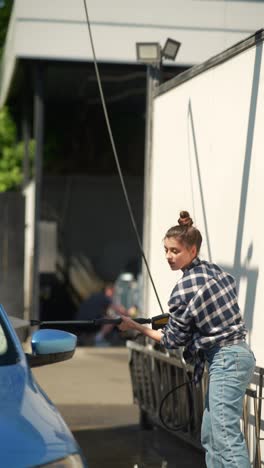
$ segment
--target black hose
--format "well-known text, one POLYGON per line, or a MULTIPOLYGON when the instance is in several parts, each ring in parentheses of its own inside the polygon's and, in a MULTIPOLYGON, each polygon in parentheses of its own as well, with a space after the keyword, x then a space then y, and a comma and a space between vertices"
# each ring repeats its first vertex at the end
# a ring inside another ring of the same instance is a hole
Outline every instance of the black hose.
MULTIPOLYGON (((186 425, 191 423, 192 422, 192 418, 190 415, 190 418, 188 422, 184 424, 179 424, 173 427, 168 425, 165 421, 162 414, 163 407, 166 400, 173 392, 178 390, 183 387, 183 386, 188 385, 190 391, 190 386, 194 379, 192 379, 179 385, 173 388, 168 392, 165 395, 162 399, 160 404, 159 411, 159 418, 163 426, 170 431, 172 431, 176 432, 185 429, 186 425)), ((190 393, 191 395, 191 390, 190 393)))

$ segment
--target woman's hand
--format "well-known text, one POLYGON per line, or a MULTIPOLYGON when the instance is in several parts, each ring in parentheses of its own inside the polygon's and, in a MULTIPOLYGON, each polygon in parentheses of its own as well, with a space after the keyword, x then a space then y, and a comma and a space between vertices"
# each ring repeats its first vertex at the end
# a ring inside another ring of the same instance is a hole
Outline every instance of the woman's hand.
POLYGON ((130 329, 134 329, 138 331, 140 333, 152 339, 157 342, 160 342, 161 338, 163 334, 162 329, 156 330, 151 329, 147 326, 142 325, 133 320, 127 316, 122 315, 121 317, 122 321, 118 327, 120 331, 126 331, 130 329))
POLYGON ((135 321, 128 317, 129 316, 123 315, 119 317, 123 320, 122 321, 118 327, 120 331, 125 331, 131 329, 137 329, 135 321))

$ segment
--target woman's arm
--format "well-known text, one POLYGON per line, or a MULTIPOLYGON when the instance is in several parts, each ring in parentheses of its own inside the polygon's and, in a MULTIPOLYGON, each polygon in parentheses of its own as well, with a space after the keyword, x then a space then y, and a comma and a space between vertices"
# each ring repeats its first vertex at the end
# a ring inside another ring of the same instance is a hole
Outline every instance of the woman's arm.
POLYGON ((121 318, 122 318, 122 322, 121 323, 118 327, 120 331, 125 331, 129 329, 133 329, 136 330, 146 336, 150 338, 159 343, 163 335, 163 333, 161 329, 157 330, 153 330, 153 329, 146 326, 140 324, 136 322, 130 318, 122 315, 121 318))

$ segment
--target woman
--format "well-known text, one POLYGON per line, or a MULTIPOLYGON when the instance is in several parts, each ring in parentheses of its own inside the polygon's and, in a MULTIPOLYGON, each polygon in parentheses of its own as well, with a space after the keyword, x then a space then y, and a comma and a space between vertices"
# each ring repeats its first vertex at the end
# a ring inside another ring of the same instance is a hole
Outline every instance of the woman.
POLYGON ((209 381, 201 432, 202 442, 206 455, 206 464, 208 468, 249 468, 250 464, 246 445, 240 428, 243 400, 246 389, 251 380, 255 365, 255 358, 245 341, 247 332, 239 310, 234 278, 216 265, 199 259, 198 255, 202 241, 202 237, 198 229, 194 227, 188 212, 182 211, 177 225, 168 230, 164 239, 165 254, 171 269, 175 271, 182 270, 183 274, 172 291, 168 304, 171 315, 168 324, 161 330, 153 330, 123 316, 120 330, 135 329, 169 349, 185 346, 185 357, 195 357, 194 381, 198 384, 202 376, 205 360, 208 364, 209 381))

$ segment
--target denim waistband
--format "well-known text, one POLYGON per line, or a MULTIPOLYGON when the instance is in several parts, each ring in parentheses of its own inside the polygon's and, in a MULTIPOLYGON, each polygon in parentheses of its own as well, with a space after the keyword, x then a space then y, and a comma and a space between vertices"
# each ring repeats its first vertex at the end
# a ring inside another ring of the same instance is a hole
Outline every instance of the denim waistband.
POLYGON ((250 349, 248 344, 247 344, 245 340, 241 339, 240 341, 229 341, 223 344, 218 344, 209 348, 206 350, 204 350, 204 355, 206 360, 212 356, 214 354, 220 350, 224 347, 226 347, 239 346, 249 350, 250 349))

